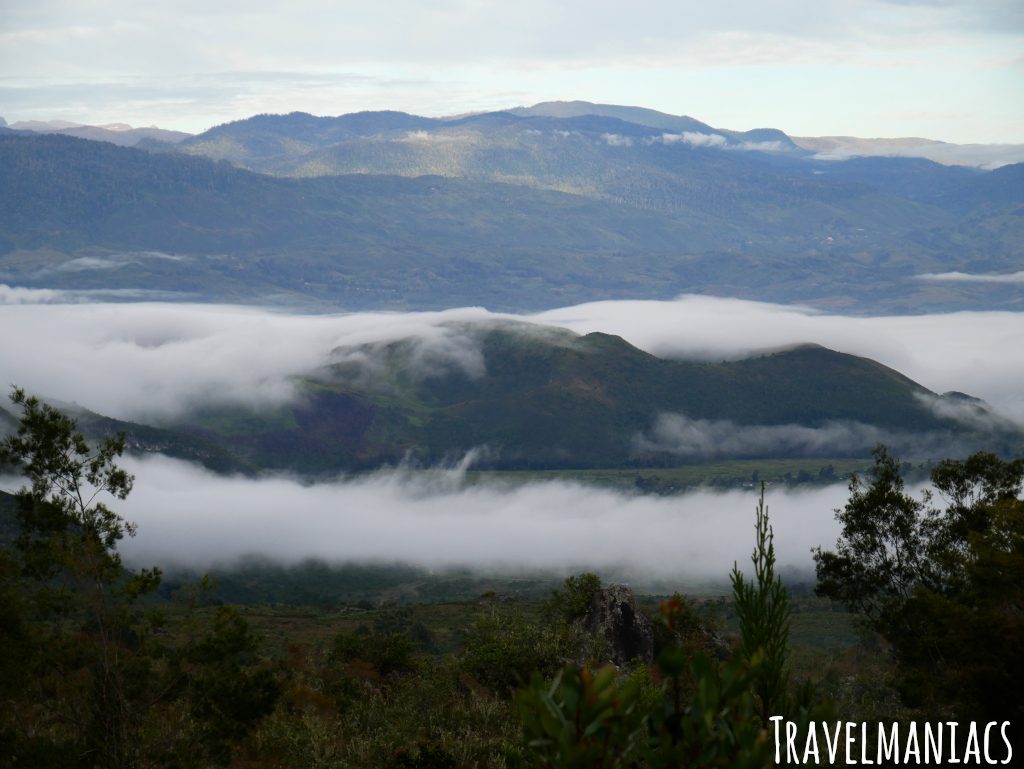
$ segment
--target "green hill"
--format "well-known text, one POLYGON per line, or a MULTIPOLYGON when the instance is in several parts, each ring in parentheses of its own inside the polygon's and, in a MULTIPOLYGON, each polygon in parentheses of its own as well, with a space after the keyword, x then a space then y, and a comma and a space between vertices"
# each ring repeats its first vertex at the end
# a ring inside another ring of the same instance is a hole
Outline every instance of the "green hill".
POLYGON ((507 469, 652 465, 719 457, 864 456, 879 439, 910 446, 926 435, 940 454, 953 442, 1020 440, 1014 429, 996 429, 981 436, 930 409, 926 399, 939 397, 894 371, 872 361, 811 345, 739 361, 710 363, 657 359, 617 337, 596 333, 580 337, 558 330, 502 326, 462 330, 481 356, 467 369, 463 357, 439 358, 414 340, 336 352, 343 360, 300 382, 301 395, 294 404, 263 412, 240 409, 208 409, 173 426, 231 447, 241 458, 257 466, 319 472, 364 468, 407 460, 429 464, 454 460, 473 448, 487 448, 478 461, 481 466, 507 469), (683 416, 690 430, 705 434, 690 451, 645 439, 665 415, 683 416), (730 441, 729 436, 761 430, 754 440, 730 441), (721 439, 723 445, 707 447, 703 442, 721 439), (802 436, 796 441, 787 436, 794 429, 802 436))

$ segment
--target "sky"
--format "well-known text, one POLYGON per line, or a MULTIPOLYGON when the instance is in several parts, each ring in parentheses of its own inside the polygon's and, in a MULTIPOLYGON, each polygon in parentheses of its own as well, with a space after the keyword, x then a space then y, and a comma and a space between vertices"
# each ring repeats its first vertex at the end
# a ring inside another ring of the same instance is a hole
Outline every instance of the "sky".
POLYGON ((220 123, 260 113, 300 110, 327 116, 368 109, 392 109, 437 116, 571 99, 642 106, 695 117, 716 127, 740 130, 773 126, 795 136, 923 137, 961 143, 1024 143, 1024 5, 1018 0, 734 0, 728 4, 686 0, 585 1, 393 0, 299 0, 289 3, 248 0, 153 2, 146 0, 0 0, 0 115, 8 121, 59 119, 90 124, 121 122, 197 132, 220 123))

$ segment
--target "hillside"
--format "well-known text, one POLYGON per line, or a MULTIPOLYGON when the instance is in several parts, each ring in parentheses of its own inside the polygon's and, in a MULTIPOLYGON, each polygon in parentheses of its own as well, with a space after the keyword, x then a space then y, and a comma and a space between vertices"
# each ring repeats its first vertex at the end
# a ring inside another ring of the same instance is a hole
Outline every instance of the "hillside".
POLYGON ((414 340, 335 351, 335 363, 299 381, 301 396, 292 404, 261 412, 213 407, 169 425, 231 448, 240 458, 257 466, 319 473, 411 460, 428 464, 456 460, 472 448, 484 449, 478 465, 506 469, 580 467, 656 466, 719 457, 865 456, 880 439, 916 452, 925 441, 938 456, 951 447, 1021 441, 1012 427, 978 434, 928 407, 935 395, 895 371, 873 362, 813 345, 733 362, 709 363, 660 359, 641 351, 615 336, 594 333, 579 337, 560 330, 513 326, 460 328, 459 352, 443 355, 414 340))
MULTIPOLYGON (((579 138, 577 150, 552 150, 544 157, 496 153, 506 170, 519 163, 524 174, 545 166, 552 180, 578 176, 571 193, 548 188, 562 183, 529 183, 509 172, 501 183, 486 175, 406 176, 410 171, 388 166, 389 175, 355 174, 304 179, 278 178, 187 155, 149 152, 57 136, 34 136, 0 130, 0 283, 62 289, 176 292, 181 298, 314 304, 348 308, 437 308, 478 303, 498 310, 542 308, 604 298, 664 298, 691 291, 895 312, 976 307, 1016 307, 1022 300, 1012 287, 987 284, 927 284, 914 276, 958 270, 1012 271, 1020 262, 1018 166, 984 174, 927 164, 908 183, 902 174, 851 164, 819 174, 794 169, 766 153, 661 145, 633 146, 647 161, 608 159, 622 148, 579 138), (602 190, 586 192, 594 174, 605 180, 602 190)), ((355 136, 390 125, 403 132, 425 120, 392 112, 333 119, 284 116, 312 136, 342 129, 355 136)), ((490 135, 531 135, 519 126, 526 118, 490 115, 464 119, 464 125, 489 125, 490 135)), ((265 116, 248 127, 282 125, 275 116, 265 116)), ((914 163, 903 159, 870 159, 872 163, 914 163)), ((584 116, 579 124, 616 119, 584 116)), ((387 149, 388 142, 368 138, 369 145, 387 149)), ((208 134, 237 131, 231 123, 208 134)), ((555 143, 553 134, 530 141, 555 143)))

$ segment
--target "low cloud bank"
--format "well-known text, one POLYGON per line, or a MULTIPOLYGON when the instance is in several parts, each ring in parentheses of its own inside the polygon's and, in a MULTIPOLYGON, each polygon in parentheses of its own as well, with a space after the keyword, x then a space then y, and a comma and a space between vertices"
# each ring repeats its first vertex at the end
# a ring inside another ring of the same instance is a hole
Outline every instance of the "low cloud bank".
POLYGON ((515 323, 521 328, 556 326, 581 334, 598 331, 620 335, 638 347, 659 356, 710 360, 737 359, 762 351, 810 342, 877 360, 937 392, 956 390, 987 400, 998 414, 1024 423, 1024 312, 967 312, 913 316, 855 317, 826 314, 802 307, 687 295, 672 301, 611 301, 578 305, 525 316, 491 313, 479 307, 420 313, 364 313, 310 316, 233 306, 146 303, 128 304, 62 303, 60 292, 0 288, 0 326, 9 331, 0 336, 0 381, 116 417, 132 419, 173 415, 202 402, 277 403, 293 396, 292 378, 348 357, 367 354, 357 348, 411 338, 426 372, 456 365, 471 374, 483 372, 477 329, 482 324, 515 323))
POLYGON ((644 140, 646 144, 663 144, 667 145, 682 144, 699 148, 710 148, 739 151, 769 152, 770 153, 782 151, 789 148, 783 146, 782 141, 772 141, 754 142, 750 141, 730 142, 724 135, 685 131, 678 133, 664 133, 659 136, 650 137, 644 140))
POLYGON ((1024 144, 955 144, 925 140, 919 143, 899 144, 900 140, 864 140, 852 139, 852 144, 843 145, 843 137, 794 138, 795 143, 813 150, 819 143, 834 139, 835 147, 815 153, 814 159, 828 161, 842 161, 859 157, 908 157, 923 158, 946 165, 972 166, 988 170, 993 170, 1009 164, 1024 162, 1024 144))
POLYGON ((530 320, 565 327, 580 333, 602 331, 620 335, 638 347, 658 356, 710 360, 740 359, 763 350, 780 349, 802 343, 812 343, 872 359, 901 372, 934 392, 960 391, 986 400, 997 413, 1024 425, 1024 390, 1019 385, 1024 372, 1024 312, 961 312, 904 316, 857 317, 829 314, 804 307, 689 295, 670 301, 616 301, 589 303, 531 315, 530 320))
POLYGON ((629 147, 633 146, 633 139, 630 137, 617 134, 606 133, 602 134, 602 138, 608 146, 619 147, 629 147))
MULTIPOLYGON (((588 567, 639 577, 724 580, 734 561, 746 563, 753 545, 755 491, 698 491, 675 497, 636 496, 563 481, 521 485, 464 485, 463 468, 420 472, 396 470, 330 483, 307 485, 282 477, 257 480, 218 477, 181 462, 158 456, 126 461, 137 477, 134 492, 116 508, 138 525, 138 535, 120 546, 130 563, 201 568, 230 564, 248 555, 261 555, 289 564, 313 557, 330 562, 404 562, 429 568, 522 569, 564 572, 588 567)), ((767 497, 780 567, 811 568, 810 548, 833 545, 838 531, 832 511, 846 501, 844 484, 802 491, 769 489, 767 497)))
POLYGON ((668 453, 683 458, 710 458, 730 456, 749 456, 782 455, 819 456, 862 452, 880 443, 891 444, 898 436, 870 425, 851 421, 833 422, 815 428, 792 424, 768 425, 739 425, 727 420, 691 419, 682 414, 667 413, 659 416, 649 432, 637 436, 633 444, 638 452, 668 453))
POLYGON ((660 142, 667 145, 681 143, 695 147, 703 147, 724 148, 727 143, 727 139, 723 136, 719 134, 711 134, 696 132, 684 132, 678 134, 666 133, 659 137, 655 137, 651 140, 655 142, 660 142))
POLYGON ((987 283, 1020 284, 1024 284, 1024 271, 1019 271, 1012 273, 968 273, 960 272, 928 273, 918 276, 919 280, 935 282, 964 282, 987 283))
MULTIPOLYGON (((947 431, 911 432, 881 429, 875 426, 854 421, 832 421, 816 428, 796 424, 740 425, 728 420, 693 419, 678 413, 660 414, 650 429, 634 437, 633 450, 639 454, 667 454, 684 459, 710 459, 728 457, 800 456, 813 457, 865 455, 881 442, 896 453, 911 456, 957 456, 977 451, 977 437, 947 431)), ((959 421, 967 427, 980 430, 996 430, 1007 425, 976 404, 951 402, 938 398, 929 398, 926 404, 943 417, 959 421)))

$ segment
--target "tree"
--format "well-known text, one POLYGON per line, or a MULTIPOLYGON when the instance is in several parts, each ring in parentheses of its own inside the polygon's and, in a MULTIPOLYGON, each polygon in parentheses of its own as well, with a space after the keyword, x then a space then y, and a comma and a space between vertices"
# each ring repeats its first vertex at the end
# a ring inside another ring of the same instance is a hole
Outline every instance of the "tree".
POLYGON ((773 534, 764 500, 764 483, 762 482, 755 524, 755 547, 751 557, 754 567, 754 581, 747 581, 735 563, 731 576, 732 588, 741 631, 740 654, 748 666, 755 669, 755 660, 759 660, 754 678, 754 690, 763 727, 767 728, 770 716, 778 714, 787 694, 788 676, 786 665, 788 646, 790 611, 786 590, 774 572, 775 562, 773 534))
POLYGON ((16 540, 0 557, 0 598, 6 598, 0 658, 20 660, 16 686, 0 686, 8 707, 0 718, 0 747, 19 766, 121 767, 226 763, 231 754, 227 743, 272 709, 278 692, 271 674, 252 665, 255 640, 245 623, 227 611, 218 613, 211 626, 184 633, 173 644, 163 637, 163 613, 139 608, 138 598, 157 589, 161 575, 158 569, 127 570, 115 547, 136 529, 107 506, 106 498, 126 499, 134 479, 115 462, 124 449, 124 436, 111 437, 91 448, 73 419, 15 387, 10 399, 23 412, 16 432, 0 443, 0 463, 20 472, 29 482, 15 494, 16 540))
POLYGON ((870 482, 854 476, 850 485, 850 498, 843 509, 835 511, 843 529, 834 551, 816 551, 817 593, 839 601, 862 614, 868 627, 880 634, 889 644, 898 667, 900 692, 907 704, 977 717, 1022 718, 1024 709, 1015 693, 1024 690, 1024 668, 1018 651, 1024 647, 1024 500, 1019 497, 1024 479, 1024 460, 1005 461, 990 453, 977 453, 962 461, 944 460, 930 473, 934 491, 926 490, 918 500, 906 492, 898 461, 881 446, 875 452, 875 465, 870 482), (944 506, 932 505, 936 496, 946 501, 944 506))
POLYGON ((602 585, 600 578, 592 572, 585 572, 578 575, 571 575, 565 579, 561 588, 553 590, 543 606, 543 612, 550 622, 559 622, 569 624, 587 615, 595 595, 601 591, 602 585))
POLYGON ((842 525, 842 533, 834 552, 817 550, 815 554, 819 593, 840 601, 865 615, 871 623, 879 626, 896 623, 902 607, 917 585, 933 585, 932 565, 927 558, 925 541, 928 533, 926 511, 929 495, 920 502, 907 494, 898 461, 881 445, 874 452, 875 463, 870 483, 855 474, 849 484, 850 497, 844 508, 836 511, 836 518, 842 525))

